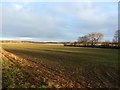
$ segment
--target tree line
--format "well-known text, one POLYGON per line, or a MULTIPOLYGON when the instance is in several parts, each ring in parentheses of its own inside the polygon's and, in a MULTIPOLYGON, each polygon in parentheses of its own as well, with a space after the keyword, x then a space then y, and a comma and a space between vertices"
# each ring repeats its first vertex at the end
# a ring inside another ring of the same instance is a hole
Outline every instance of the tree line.
POLYGON ((95 43, 100 41, 101 39, 102 41, 103 35, 104 34, 100 33, 95 32, 88 34, 89 35, 82 36, 78 38, 78 42, 84 43, 89 42, 91 42, 92 45, 96 44, 95 43))
POLYGON ((71 43, 73 42, 66 43, 63 45, 68 46, 90 46, 95 47, 93 46, 106 47, 119 47, 120 45, 120 30, 115 31, 115 34, 114 34, 112 42, 103 42, 102 40, 104 36, 104 34, 99 32, 93 32, 83 36, 78 37, 77 42, 71 43))

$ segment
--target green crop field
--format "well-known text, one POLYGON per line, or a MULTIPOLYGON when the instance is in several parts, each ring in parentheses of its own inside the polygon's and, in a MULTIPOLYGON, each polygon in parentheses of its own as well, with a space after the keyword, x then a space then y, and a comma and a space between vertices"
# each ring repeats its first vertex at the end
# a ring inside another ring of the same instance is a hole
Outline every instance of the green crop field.
POLYGON ((6 54, 3 58, 3 87, 10 88, 17 88, 15 87, 22 88, 42 88, 57 87, 55 88, 64 87, 73 87, 86 88, 86 87, 90 88, 97 87, 95 88, 106 87, 108 88, 113 87, 119 87, 119 83, 120 79, 118 75, 118 50, 116 49, 111 49, 89 48, 71 47, 59 45, 36 44, 31 43, 3 43, 2 46, 4 50, 15 55, 16 55, 17 59, 15 59, 6 54))

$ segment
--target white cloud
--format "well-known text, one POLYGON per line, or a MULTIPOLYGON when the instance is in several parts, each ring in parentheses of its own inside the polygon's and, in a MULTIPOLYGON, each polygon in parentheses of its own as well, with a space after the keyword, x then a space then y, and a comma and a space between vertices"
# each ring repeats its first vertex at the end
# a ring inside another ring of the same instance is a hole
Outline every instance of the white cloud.
POLYGON ((16 4, 14 5, 17 10, 19 10, 23 8, 23 6, 19 4, 16 4))
MULTIPOLYGON (((110 15, 106 12, 102 12, 102 8, 97 6, 95 6, 91 3, 65 3, 61 4, 53 3, 56 5, 54 6, 51 5, 53 4, 47 3, 52 6, 50 6, 46 9, 43 7, 43 10, 35 7, 30 6, 30 3, 12 3, 12 6, 14 7, 8 8, 4 8, 3 11, 3 35, 9 37, 22 37, 24 40, 24 37, 35 38, 39 38, 39 40, 51 40, 49 39, 56 40, 76 40, 80 33, 81 34, 85 34, 89 32, 95 32, 93 31, 103 32, 107 34, 109 33, 109 29, 110 31, 111 29, 110 34, 113 33, 113 29, 116 27, 116 16, 115 18, 110 15)), ((115 16, 114 14, 113 12, 113 16, 115 16)))
POLYGON ((2 0, 2 2, 118 2, 120 0, 2 0))
MULTIPOLYGON (((59 20, 60 20, 59 18, 48 15, 50 13, 44 12, 46 14, 40 15, 42 14, 33 11, 29 11, 25 9, 25 8, 20 11, 20 12, 17 10, 13 8, 13 9, 9 10, 11 9, 5 9, 3 13, 4 14, 3 21, 3 34, 4 36, 8 36, 9 38, 9 36, 24 37, 22 36, 29 37, 34 37, 43 38, 41 37, 48 38, 53 38, 58 37, 62 35, 62 31, 61 33, 58 28, 60 27, 59 24, 60 23, 59 20)), ((13 5, 15 5, 14 3, 13 5)))
POLYGON ((32 40, 34 38, 26 37, 20 37, 19 40, 32 40))

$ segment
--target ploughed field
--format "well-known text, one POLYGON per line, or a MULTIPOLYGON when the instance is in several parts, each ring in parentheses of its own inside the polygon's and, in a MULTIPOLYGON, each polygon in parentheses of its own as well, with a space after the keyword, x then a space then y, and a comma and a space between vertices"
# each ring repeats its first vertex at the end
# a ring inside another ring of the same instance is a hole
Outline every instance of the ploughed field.
POLYGON ((118 49, 89 48, 71 47, 59 45, 36 44, 30 43, 4 43, 2 44, 3 52, 3 73, 2 71, 3 79, 3 88, 50 88, 54 87, 59 88, 92 88, 97 87, 95 88, 100 88, 107 87, 105 88, 115 87, 119 87, 120 79, 118 75, 119 75, 118 68, 118 61, 119 63, 118 56, 118 49))

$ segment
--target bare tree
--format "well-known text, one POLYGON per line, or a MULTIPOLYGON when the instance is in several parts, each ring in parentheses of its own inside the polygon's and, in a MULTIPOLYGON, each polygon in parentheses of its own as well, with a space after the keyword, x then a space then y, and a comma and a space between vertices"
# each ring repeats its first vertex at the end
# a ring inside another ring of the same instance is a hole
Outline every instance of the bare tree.
POLYGON ((113 40, 113 42, 120 42, 120 30, 117 30, 114 35, 113 40))
POLYGON ((82 36, 78 38, 78 42, 83 42, 81 43, 89 42, 89 39, 87 35, 83 36, 82 36))
POLYGON ((92 45, 96 44, 95 43, 100 41, 101 39, 102 41, 103 35, 104 34, 100 33, 94 32, 89 34, 78 38, 78 42, 91 42, 92 45))
POLYGON ((91 43, 92 41, 92 45, 94 45, 94 43, 101 41, 103 37, 103 34, 101 33, 94 32, 88 35, 88 37, 89 39, 91 43))

